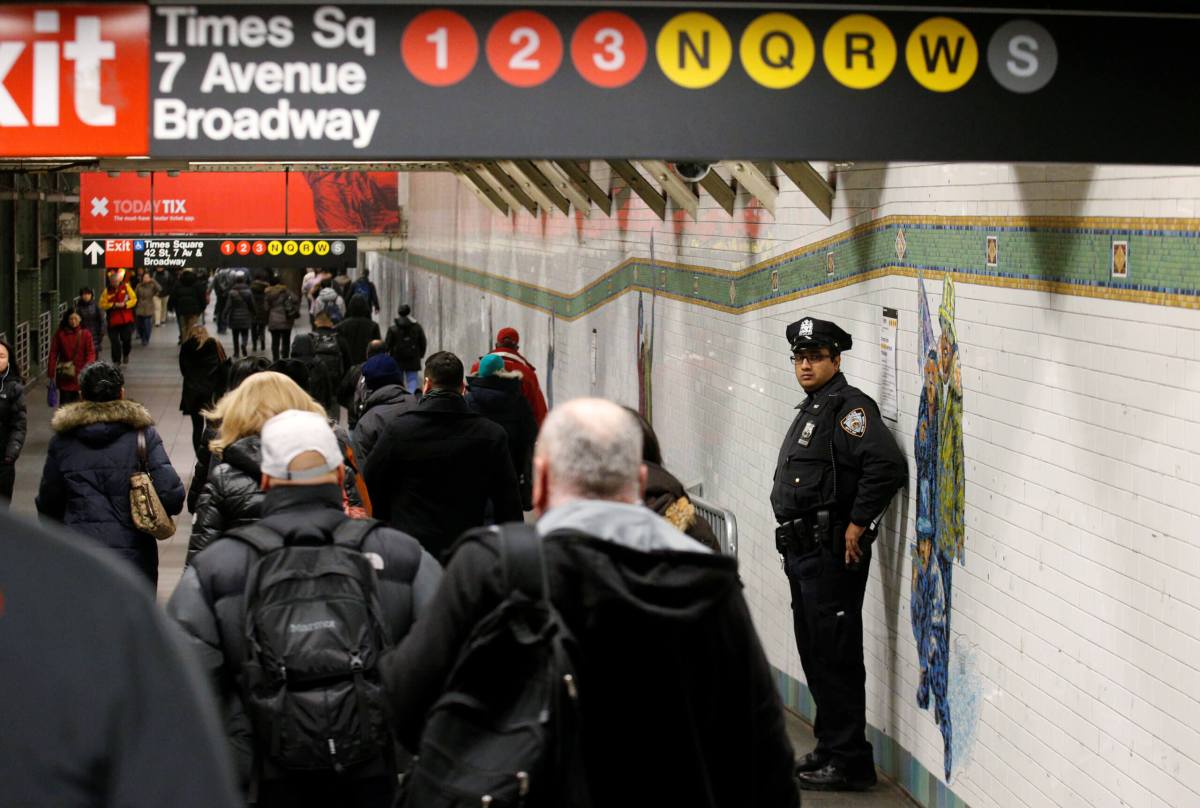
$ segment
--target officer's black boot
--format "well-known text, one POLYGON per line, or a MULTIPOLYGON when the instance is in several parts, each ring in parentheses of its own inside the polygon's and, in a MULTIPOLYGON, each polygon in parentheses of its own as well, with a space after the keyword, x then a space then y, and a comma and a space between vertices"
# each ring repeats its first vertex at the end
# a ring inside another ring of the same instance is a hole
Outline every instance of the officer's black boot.
POLYGON ((831 758, 829 754, 819 749, 815 749, 796 761, 795 772, 798 775, 804 773, 816 771, 826 766, 829 762, 831 758))
POLYGON ((853 772, 843 765, 833 760, 818 770, 796 774, 796 780, 800 788, 806 790, 837 791, 860 791, 869 789, 875 785, 877 781, 873 766, 868 770, 853 772))

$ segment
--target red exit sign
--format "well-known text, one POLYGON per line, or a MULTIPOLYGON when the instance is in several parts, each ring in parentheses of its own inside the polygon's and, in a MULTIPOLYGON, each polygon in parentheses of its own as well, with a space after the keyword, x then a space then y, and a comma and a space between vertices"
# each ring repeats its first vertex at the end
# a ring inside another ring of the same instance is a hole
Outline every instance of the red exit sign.
POLYGON ((0 5, 0 156, 19 157, 60 156, 111 156, 146 155, 148 147, 149 83, 149 8, 143 5, 49 5, 0 5))

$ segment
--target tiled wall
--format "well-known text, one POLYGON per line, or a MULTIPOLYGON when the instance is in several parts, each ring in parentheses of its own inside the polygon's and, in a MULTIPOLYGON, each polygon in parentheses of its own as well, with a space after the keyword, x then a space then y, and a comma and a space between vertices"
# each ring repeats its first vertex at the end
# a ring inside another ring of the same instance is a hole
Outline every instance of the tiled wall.
MULTIPOLYGON (((942 781, 942 740, 932 715, 915 704, 917 666, 909 615, 912 494, 898 496, 878 547, 865 610, 869 718, 880 761, 925 805, 1200 807, 1200 311, 1199 169, 1127 167, 890 164, 842 169, 832 222, 820 215, 784 177, 775 218, 740 195, 734 218, 706 203, 698 223, 671 214, 663 223, 636 201, 612 217, 496 217, 448 175, 413 176, 409 190, 410 252, 370 257, 389 306, 409 299, 435 344, 473 358, 488 349, 488 332, 509 324, 521 330, 524 349, 546 378, 553 340, 553 398, 595 394, 636 405, 637 296, 654 320, 654 410, 667 465, 686 481, 703 481, 706 496, 734 510, 739 520, 741 565, 753 614, 786 698, 798 710, 808 706, 792 638, 788 589, 773 547, 769 495, 775 453, 801 395, 791 373, 783 331, 788 322, 809 313, 839 321, 857 340, 842 366, 852 382, 875 396, 882 369, 876 343, 881 306, 900 312, 898 441, 911 457, 918 387, 915 272, 925 271, 935 312, 944 270, 956 273, 958 337, 963 366, 967 536, 965 566, 955 570, 951 672, 962 750, 948 787, 942 781), (1114 281, 1109 260, 1112 240, 1130 242, 1130 276, 1114 281), (999 265, 984 265, 986 236, 999 236, 999 265)), ((608 172, 597 162, 592 173, 605 186, 608 172)))

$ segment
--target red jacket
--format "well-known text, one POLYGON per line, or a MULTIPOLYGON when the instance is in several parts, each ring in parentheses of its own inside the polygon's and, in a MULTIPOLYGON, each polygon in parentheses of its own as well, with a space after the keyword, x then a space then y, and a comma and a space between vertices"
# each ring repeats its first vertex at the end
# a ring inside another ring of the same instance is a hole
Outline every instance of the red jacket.
MULTIPOLYGON (((547 414, 547 406, 537 378, 534 366, 515 349, 497 346, 490 352, 503 358, 506 371, 521 373, 522 378, 521 387, 523 395, 529 404, 539 429, 547 414)), ((473 365, 470 371, 470 375, 477 375, 479 366, 478 359, 473 365)))
POLYGON ((59 391, 75 392, 80 390, 79 376, 84 368, 96 360, 95 348, 92 336, 88 329, 81 327, 77 329, 60 328, 55 333, 50 350, 47 371, 50 378, 55 380, 56 367, 63 362, 73 362, 75 366, 75 376, 70 379, 56 379, 59 391))
POLYGON ((106 288, 99 298, 99 307, 107 312, 109 327, 120 326, 133 323, 135 318, 134 310, 138 297, 129 282, 123 282, 115 289, 106 288))

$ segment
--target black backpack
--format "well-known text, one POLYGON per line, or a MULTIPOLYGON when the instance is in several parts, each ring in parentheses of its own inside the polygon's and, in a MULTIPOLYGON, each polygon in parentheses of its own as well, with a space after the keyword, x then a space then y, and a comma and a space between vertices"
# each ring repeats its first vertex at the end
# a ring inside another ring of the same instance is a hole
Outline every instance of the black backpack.
POLYGON ((390 354, 398 361, 416 359, 420 359, 420 350, 416 324, 412 322, 402 322, 396 319, 392 332, 394 336, 389 347, 390 354))
POLYGON ((328 371, 331 379, 335 382, 341 379, 344 371, 342 366, 343 360, 337 334, 332 332, 313 331, 312 336, 315 356, 328 371))
POLYGON ((498 535, 508 596, 474 628, 448 678, 443 693, 427 714, 417 758, 403 785, 400 806, 408 808, 585 808, 590 804, 580 753, 579 691, 572 662, 575 641, 550 599, 540 537, 532 526, 517 523, 485 529, 498 535))
POLYGON ((375 571, 360 549, 367 534, 380 523, 375 520, 348 520, 336 526, 330 542, 319 545, 291 545, 281 535, 259 523, 237 528, 227 533, 254 547, 261 555, 251 568, 246 582, 244 632, 247 651, 239 677, 243 696, 261 753, 275 766, 290 771, 336 771, 378 759, 393 760, 393 743, 385 712, 385 697, 378 670, 379 658, 391 643, 384 621, 375 571))
POLYGON ((282 303, 284 314, 290 320, 294 321, 299 317, 300 313, 299 301, 294 293, 289 290, 285 292, 282 303))

